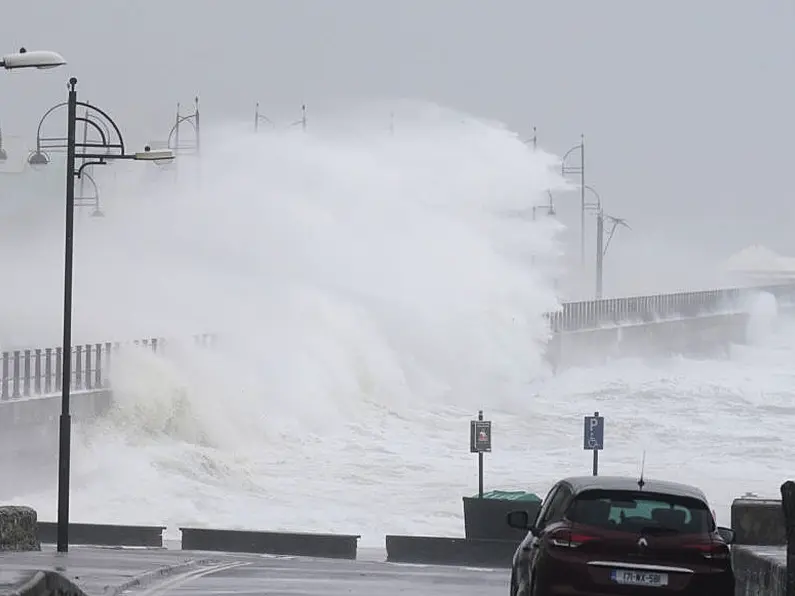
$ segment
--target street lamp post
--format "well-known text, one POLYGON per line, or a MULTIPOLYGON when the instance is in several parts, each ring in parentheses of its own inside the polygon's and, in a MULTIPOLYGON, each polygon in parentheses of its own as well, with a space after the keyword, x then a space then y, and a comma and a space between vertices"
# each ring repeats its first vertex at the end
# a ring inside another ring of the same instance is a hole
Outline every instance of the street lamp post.
POLYGON ((184 149, 193 149, 197 155, 200 154, 201 142, 199 102, 198 95, 194 99, 194 110, 191 114, 181 115, 180 110, 180 104, 177 102, 177 109, 175 119, 175 123, 169 133, 167 144, 168 148, 173 150, 174 154, 179 154, 184 149), (194 131, 195 141, 193 146, 180 146, 180 135, 179 133, 181 125, 186 122, 190 123, 194 131), (172 138, 174 143, 172 148, 172 138))
POLYGON ((75 197, 75 207, 93 207, 91 214, 92 217, 103 217, 104 215, 100 206, 100 198, 99 189, 93 177, 87 171, 83 171, 80 177, 80 194, 75 197), (93 195, 86 195, 84 188, 84 183, 85 179, 89 182, 93 190, 93 195))
POLYGON ((561 162, 561 173, 564 177, 567 174, 579 174, 580 178, 581 218, 581 264, 585 264, 585 218, 586 206, 585 191, 586 187, 585 180, 585 148, 584 135, 581 135, 581 142, 570 149, 563 155, 561 162), (580 154, 580 166, 567 166, 566 161, 571 154, 579 149, 580 154))
POLYGON ((525 139, 524 142, 527 143, 531 143, 534 152, 537 151, 538 138, 537 131, 537 127, 533 125, 533 136, 529 139, 525 139))
POLYGON ((265 115, 260 113, 260 105, 257 101, 255 105, 254 130, 256 134, 259 129, 260 122, 264 122, 270 124, 271 128, 275 128, 274 123, 265 115))
POLYGON ((72 77, 69 81, 68 101, 55 106, 46 113, 39 125, 38 148, 29 159, 30 164, 45 165, 50 161, 41 151, 41 141, 66 141, 66 206, 63 315, 61 415, 59 421, 57 552, 68 552, 69 516, 69 492, 71 453, 71 425, 70 408, 72 308, 75 189, 75 178, 80 178, 85 174, 84 170, 91 165, 104 165, 111 160, 135 160, 160 162, 173 160, 174 155, 172 150, 151 150, 147 145, 143 152, 127 153, 120 129, 108 114, 99 108, 77 100, 76 78, 72 77), (40 134, 41 125, 47 116, 63 106, 67 107, 67 137, 43 139, 40 134), (76 127, 79 120, 99 131, 101 142, 92 142, 85 139, 79 144, 76 139, 76 127), (77 107, 82 107, 93 113, 106 124, 111 136, 106 135, 104 130, 92 118, 78 117, 77 107), (82 159, 81 166, 76 170, 76 158, 82 159))
POLYGON ((596 199, 596 203, 586 203, 586 207, 596 211, 596 245, 595 249, 596 263, 596 287, 595 298, 601 301, 603 293, 603 269, 604 257, 615 232, 617 227, 621 226, 631 229, 625 219, 615 217, 605 214, 603 209, 600 194, 592 187, 587 185, 583 188, 592 193, 596 199), (604 235, 605 221, 612 224, 605 243, 604 235))
MULTIPOLYGON (((259 101, 255 104, 254 127, 254 133, 258 132, 260 122, 264 122, 268 124, 273 128, 277 127, 270 118, 260 112, 259 101)), ((290 126, 295 126, 300 125, 303 131, 306 131, 307 125, 307 109, 306 104, 303 104, 301 108, 302 115, 300 119, 291 123, 290 126)))
POLYGON ((537 210, 542 209, 546 210, 546 215, 551 217, 555 216, 556 212, 553 200, 553 196, 551 191, 547 190, 548 199, 548 203, 545 205, 534 205, 532 208, 532 220, 535 221, 536 219, 536 214, 537 210))
POLYGON ((301 110, 302 114, 301 119, 293 123, 294 126, 300 124, 304 133, 307 127, 307 108, 306 104, 302 104, 301 110))

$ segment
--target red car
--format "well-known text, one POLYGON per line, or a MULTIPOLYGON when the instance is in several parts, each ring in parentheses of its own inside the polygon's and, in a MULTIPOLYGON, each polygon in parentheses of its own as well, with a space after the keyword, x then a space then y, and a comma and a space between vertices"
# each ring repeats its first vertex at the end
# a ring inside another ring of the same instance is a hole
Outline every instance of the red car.
POLYGON ((535 520, 531 520, 526 511, 513 511, 507 515, 507 523, 512 527, 529 531, 514 554, 509 596, 595 596, 622 595, 733 596, 735 581, 729 546, 735 540, 732 529, 717 527, 705 495, 698 488, 678 483, 622 477, 587 476, 566 478, 556 483, 544 500, 535 520))

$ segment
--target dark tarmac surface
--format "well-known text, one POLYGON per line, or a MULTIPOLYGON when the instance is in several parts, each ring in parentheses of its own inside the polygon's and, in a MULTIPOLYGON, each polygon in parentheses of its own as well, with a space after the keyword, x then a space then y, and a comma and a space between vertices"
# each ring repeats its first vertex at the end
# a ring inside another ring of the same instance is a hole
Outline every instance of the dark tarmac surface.
POLYGON ((41 553, 0 553, 0 595, 25 580, 37 570, 55 569, 86 591, 89 596, 135 596, 223 594, 297 596, 305 595, 340 596, 410 594, 414 596, 456 595, 461 596, 506 596, 508 589, 508 571, 467 568, 394 564, 370 559, 353 561, 270 556, 146 549, 107 549, 83 547, 72 547, 69 553, 62 555, 55 552, 53 547, 44 547, 41 553))

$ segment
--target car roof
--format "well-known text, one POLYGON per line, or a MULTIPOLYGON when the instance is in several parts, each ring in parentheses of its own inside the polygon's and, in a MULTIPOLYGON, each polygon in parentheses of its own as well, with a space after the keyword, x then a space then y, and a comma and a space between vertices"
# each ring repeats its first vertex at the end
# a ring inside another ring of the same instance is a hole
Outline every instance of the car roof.
MULTIPOLYGON (((562 479, 562 482, 568 483, 576 494, 588 490, 628 490, 635 491, 639 490, 639 478, 635 477, 609 476, 577 476, 562 479)), ((705 494, 699 489, 691 485, 661 480, 644 478, 641 491, 666 494, 675 496, 695 498, 707 502, 705 494)))

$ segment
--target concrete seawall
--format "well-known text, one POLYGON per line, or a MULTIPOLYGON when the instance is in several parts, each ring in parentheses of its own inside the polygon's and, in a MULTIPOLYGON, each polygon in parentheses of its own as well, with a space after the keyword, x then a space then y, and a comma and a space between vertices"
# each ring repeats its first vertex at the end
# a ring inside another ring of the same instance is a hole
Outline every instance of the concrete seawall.
POLYGON ((674 354, 724 355, 731 344, 741 344, 746 342, 748 325, 750 317, 748 313, 731 313, 706 315, 692 318, 667 320, 561 332, 552 336, 547 349, 547 359, 556 368, 603 364, 612 358, 662 356, 674 354))
MULTIPOLYGON (((58 422, 61 409, 60 395, 50 395, 0 401, 0 479, 13 478, 13 482, 0 482, 0 500, 49 485, 56 476, 58 444, 58 422)), ((71 410, 73 423, 87 422, 102 416, 108 412, 112 403, 112 393, 108 388, 90 391, 79 391, 71 394, 71 410)))
MULTIPOLYGON (((612 358, 663 356, 673 354, 724 355, 732 344, 746 343, 751 315, 743 308, 754 295, 767 294, 774 298, 779 316, 790 314, 795 293, 795 283, 761 288, 739 288, 566 303, 560 311, 545 315, 553 332, 547 346, 546 357, 556 370, 572 366, 599 365, 612 358)), ((0 360, 0 474, 11 468, 17 472, 25 469, 24 462, 29 461, 32 468, 55 468, 58 440, 58 430, 61 348, 53 347, 21 349, 3 352, 0 360)), ((111 365, 121 344, 116 341, 72 346, 72 414, 74 423, 89 421, 106 414, 112 405, 111 365)), ((168 349, 170 342, 162 338, 151 338, 130 342, 136 346, 158 352, 168 349)), ((192 338, 196 345, 211 348, 217 338, 211 334, 201 334, 192 338)), ((0 483, 0 498, 4 490, 0 483)))

